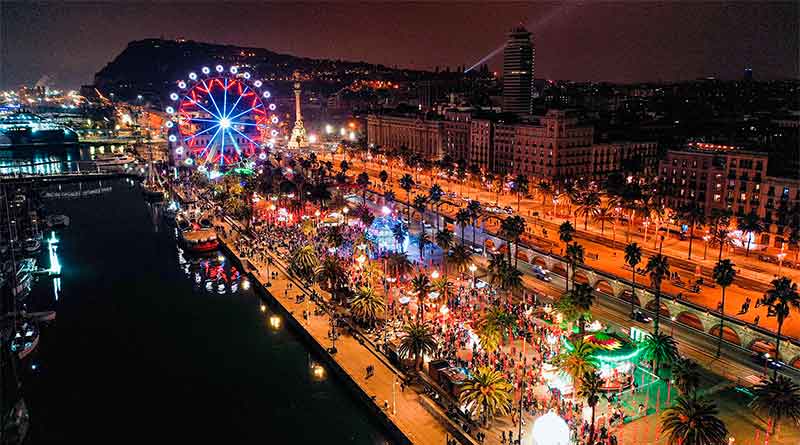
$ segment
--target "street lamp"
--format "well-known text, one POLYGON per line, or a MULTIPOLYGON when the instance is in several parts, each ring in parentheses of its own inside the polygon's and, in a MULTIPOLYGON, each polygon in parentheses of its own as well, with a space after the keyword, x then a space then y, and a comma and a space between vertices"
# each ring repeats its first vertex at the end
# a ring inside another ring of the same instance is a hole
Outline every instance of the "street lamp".
POLYGON ((434 270, 431 274, 431 278, 434 280, 438 279, 440 275, 438 271, 436 270, 434 270))
POLYGON ((472 286, 474 289, 475 285, 475 273, 477 269, 477 266, 473 263, 469 265, 468 268, 472 275, 472 286))
POLYGON ((777 255, 778 259, 778 270, 777 274, 779 278, 781 274, 782 265, 782 262, 786 255, 786 253, 784 252, 782 252, 777 255))
POLYGON ((707 258, 708 243, 710 239, 710 234, 709 236, 708 234, 703 236, 703 239, 705 243, 704 254, 704 258, 702 259, 706 260, 707 258))

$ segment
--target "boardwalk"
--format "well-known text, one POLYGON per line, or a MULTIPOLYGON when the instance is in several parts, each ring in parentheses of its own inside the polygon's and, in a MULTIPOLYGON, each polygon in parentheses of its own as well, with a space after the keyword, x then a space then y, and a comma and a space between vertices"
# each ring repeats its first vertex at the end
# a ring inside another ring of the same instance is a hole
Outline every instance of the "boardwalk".
MULTIPOLYGON (((359 343, 354 337, 342 334, 336 341, 337 354, 333 358, 363 392, 374 399, 378 409, 382 409, 386 400, 390 406, 386 412, 392 421, 412 443, 420 445, 445 445, 447 433, 443 424, 423 407, 420 395, 410 389, 400 390, 401 373, 385 362, 383 357, 366 345, 359 343), (367 380, 365 370, 368 365, 374 366, 374 374, 367 380)), ((286 274, 283 263, 274 257, 275 263, 269 270, 278 272, 278 279, 272 280, 269 291, 275 299, 280 304, 300 323, 319 345, 327 349, 331 344, 328 334, 330 319, 327 314, 319 316, 311 314, 306 322, 302 316, 303 310, 309 309, 309 303, 297 304, 295 297, 299 294, 302 285, 286 274)), ((270 281, 266 264, 239 258, 243 263, 247 262, 256 267, 252 275, 259 280, 262 285, 270 281)), ((229 224, 225 223, 227 236, 220 237, 233 253, 240 256, 235 250, 233 242, 237 236, 229 224)), ((317 292, 324 296, 324 291, 317 288, 317 292)))

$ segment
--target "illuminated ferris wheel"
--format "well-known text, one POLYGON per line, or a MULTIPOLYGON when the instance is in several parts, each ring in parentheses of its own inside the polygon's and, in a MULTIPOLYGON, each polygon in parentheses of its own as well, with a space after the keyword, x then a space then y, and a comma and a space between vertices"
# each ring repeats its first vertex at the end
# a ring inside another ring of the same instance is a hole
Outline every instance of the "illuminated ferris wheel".
POLYGON ((195 165, 202 170, 221 170, 257 156, 265 160, 268 150, 272 148, 278 135, 278 118, 275 104, 270 102, 271 92, 261 90, 262 83, 259 79, 252 82, 250 73, 240 73, 237 67, 230 67, 227 71, 221 64, 213 68, 203 67, 199 73, 189 72, 188 81, 177 81, 178 91, 170 93, 171 104, 165 108, 170 118, 167 122, 168 139, 174 148, 176 157, 189 166, 195 165))

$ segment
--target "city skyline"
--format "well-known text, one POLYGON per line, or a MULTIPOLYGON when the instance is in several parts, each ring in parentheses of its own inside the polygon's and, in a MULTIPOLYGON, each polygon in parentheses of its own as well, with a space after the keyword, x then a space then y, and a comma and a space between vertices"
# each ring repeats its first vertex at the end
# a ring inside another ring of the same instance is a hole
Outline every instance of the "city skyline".
POLYGON ((258 7, 243 3, 227 9, 208 3, 190 5, 38 4, 4 3, 0 10, 1 42, 0 55, 6 62, 0 70, 0 88, 15 88, 48 76, 56 87, 74 87, 91 82, 93 75, 116 56, 129 41, 152 37, 179 38, 262 48, 305 57, 351 60, 420 69, 468 66, 485 59, 493 71, 502 71, 502 45, 509 30, 521 23, 529 28, 537 49, 537 77, 560 80, 625 82, 686 80, 710 76, 726 79, 742 78, 745 68, 752 67, 755 80, 798 77, 798 6, 790 3, 744 4, 591 4, 515 3, 480 5, 417 4, 412 7, 382 4, 271 4, 258 7))

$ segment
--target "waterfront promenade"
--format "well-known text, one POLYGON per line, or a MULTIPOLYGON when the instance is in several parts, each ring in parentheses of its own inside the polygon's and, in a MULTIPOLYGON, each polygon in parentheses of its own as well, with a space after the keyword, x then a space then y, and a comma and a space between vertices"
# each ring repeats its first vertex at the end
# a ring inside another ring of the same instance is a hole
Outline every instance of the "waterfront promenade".
MULTIPOLYGON (((354 337, 341 332, 336 342, 337 353, 331 356, 335 362, 369 399, 374 396, 374 408, 384 413, 388 418, 413 444, 426 445, 445 445, 448 434, 443 423, 422 405, 434 406, 433 402, 421 400, 424 396, 409 388, 402 392, 400 383, 404 378, 404 374, 385 361, 385 358, 367 344, 362 344, 354 337), (366 367, 372 365, 375 373, 366 379, 366 367), (384 408, 384 401, 388 402, 388 409, 384 408)), ((260 285, 270 293, 274 299, 310 336, 322 349, 326 349, 332 345, 328 335, 331 324, 329 314, 313 315, 314 304, 305 302, 296 304, 296 296, 302 292, 304 285, 287 274, 284 263, 273 256, 273 262, 271 266, 250 258, 245 258, 236 250, 234 241, 240 236, 237 229, 233 227, 229 221, 224 221, 225 233, 220 236, 222 241, 230 252, 234 254, 243 265, 249 265, 253 278, 259 281, 260 285), (278 272, 278 278, 270 280, 270 272, 278 272), (308 321, 303 319, 303 310, 309 311, 308 321)), ((315 286, 316 291, 324 298, 327 293, 315 286)), ((452 429, 457 427, 453 424, 448 424, 452 429)))

